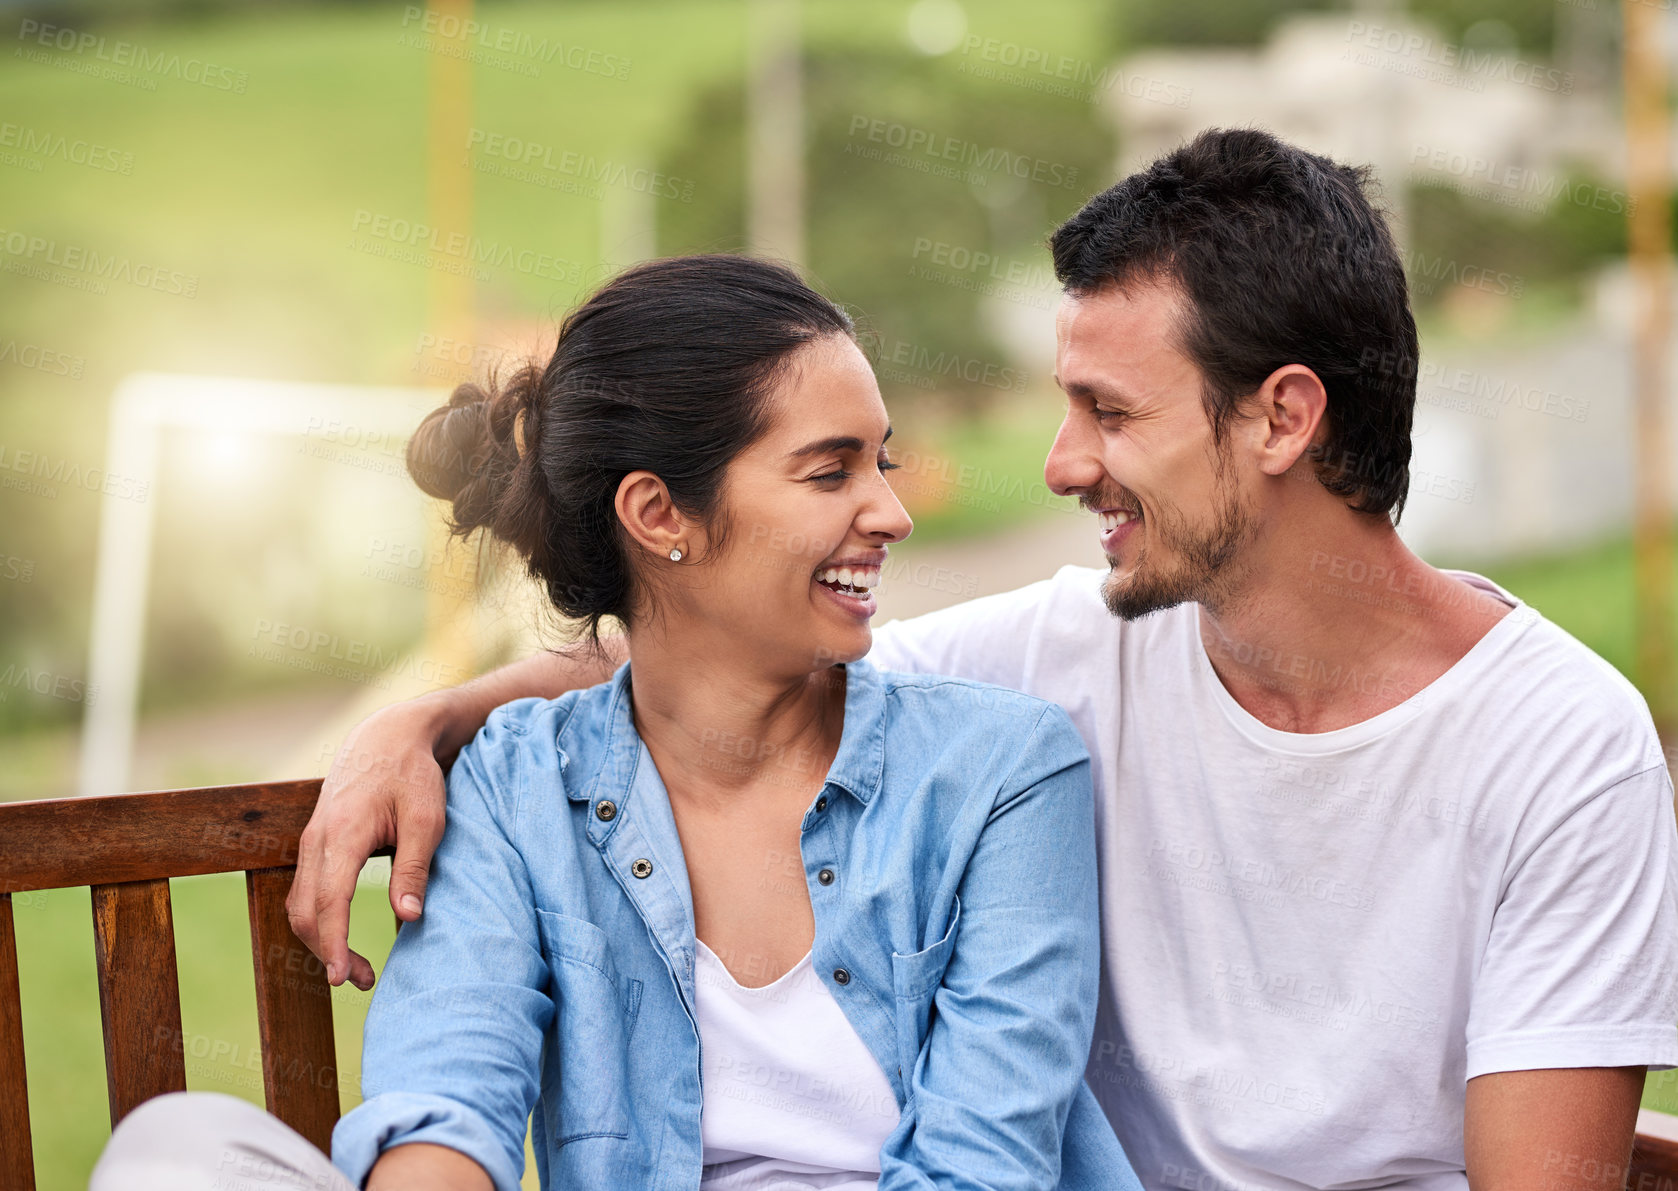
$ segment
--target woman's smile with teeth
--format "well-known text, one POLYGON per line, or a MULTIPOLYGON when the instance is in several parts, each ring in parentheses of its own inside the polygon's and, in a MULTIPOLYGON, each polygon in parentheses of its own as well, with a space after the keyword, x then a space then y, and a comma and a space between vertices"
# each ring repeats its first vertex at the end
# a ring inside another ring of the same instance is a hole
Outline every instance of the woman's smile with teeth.
POLYGON ((860 593, 865 593, 878 585, 880 578, 880 569, 876 567, 826 567, 815 573, 817 581, 841 590, 850 589, 860 593))

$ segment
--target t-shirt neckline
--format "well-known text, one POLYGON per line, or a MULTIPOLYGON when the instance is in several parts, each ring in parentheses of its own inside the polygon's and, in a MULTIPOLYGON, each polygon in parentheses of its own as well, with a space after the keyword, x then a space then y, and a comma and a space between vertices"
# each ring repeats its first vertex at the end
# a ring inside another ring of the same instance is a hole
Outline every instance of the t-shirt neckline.
POLYGON ((758 995, 774 991, 791 981, 800 971, 813 964, 813 949, 807 952, 789 969, 767 985, 759 986, 747 986, 740 984, 718 955, 702 940, 695 936, 696 952, 709 959, 728 981, 732 991, 748 995, 758 995))
POLYGON ((1537 613, 1501 586, 1474 572, 1441 568, 1441 572, 1497 597, 1510 606, 1510 610, 1443 674, 1398 704, 1365 720, 1321 733, 1295 733, 1269 726, 1246 710, 1227 690, 1212 664, 1200 636, 1197 605, 1187 605, 1187 640, 1194 676, 1236 731, 1263 748, 1298 754, 1320 756, 1354 748, 1381 737, 1407 723, 1484 671, 1498 654, 1538 618, 1537 613))

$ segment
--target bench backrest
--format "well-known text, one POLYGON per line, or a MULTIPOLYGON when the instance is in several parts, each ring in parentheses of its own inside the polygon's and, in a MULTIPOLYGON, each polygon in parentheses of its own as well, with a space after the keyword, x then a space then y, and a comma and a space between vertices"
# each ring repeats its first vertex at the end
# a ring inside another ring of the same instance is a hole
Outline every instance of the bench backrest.
POLYGON ((266 1108, 326 1152, 339 1112, 330 989, 320 964, 290 930, 284 905, 298 853, 298 840, 318 797, 321 781, 314 780, 6 803, 0 803, 0 1190, 33 1191, 34 1185, 12 893, 90 885, 110 1114, 113 1127, 143 1100, 187 1087, 169 877, 245 871, 266 1108))
POLYGON ((1666 1138, 1639 1133, 1635 1139, 1626 1186, 1630 1191, 1678 1191, 1678 1143, 1666 1138))

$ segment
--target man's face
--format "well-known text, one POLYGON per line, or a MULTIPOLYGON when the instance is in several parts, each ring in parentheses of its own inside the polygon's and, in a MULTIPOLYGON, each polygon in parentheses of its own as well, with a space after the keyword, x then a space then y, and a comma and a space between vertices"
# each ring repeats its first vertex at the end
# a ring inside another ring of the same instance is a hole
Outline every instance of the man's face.
POLYGON ((1242 549, 1255 534, 1257 516, 1241 485, 1235 459, 1217 445, 1203 402, 1200 370, 1178 348, 1182 297, 1169 285, 1139 283, 1124 291, 1111 287, 1083 298, 1064 296, 1057 315, 1056 380, 1067 396, 1068 410, 1045 464, 1046 483, 1058 494, 1077 496, 1084 507, 1098 514, 1100 543, 1112 569, 1102 588, 1111 612, 1128 620, 1191 600, 1216 611, 1232 592, 1240 576, 1242 549))

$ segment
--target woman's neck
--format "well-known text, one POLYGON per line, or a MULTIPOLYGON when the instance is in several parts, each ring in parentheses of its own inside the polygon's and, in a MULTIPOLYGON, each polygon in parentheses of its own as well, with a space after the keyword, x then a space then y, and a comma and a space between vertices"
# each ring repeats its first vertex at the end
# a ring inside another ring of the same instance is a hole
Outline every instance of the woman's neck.
POLYGON ((633 721, 673 797, 710 799, 769 788, 809 791, 821 781, 836 755, 843 730, 846 672, 836 666, 798 676, 768 674, 746 656, 698 663, 690 653, 669 649, 660 641, 638 641, 633 633, 629 640, 633 721))

